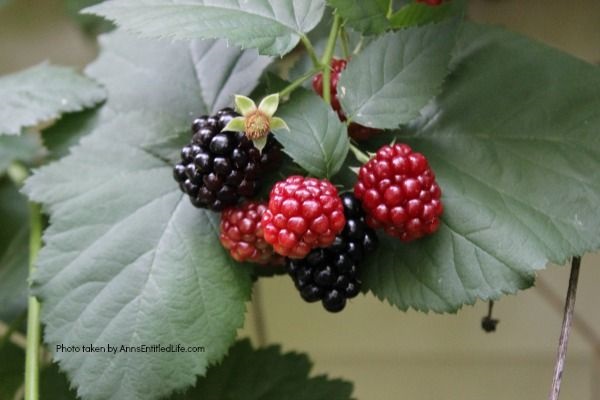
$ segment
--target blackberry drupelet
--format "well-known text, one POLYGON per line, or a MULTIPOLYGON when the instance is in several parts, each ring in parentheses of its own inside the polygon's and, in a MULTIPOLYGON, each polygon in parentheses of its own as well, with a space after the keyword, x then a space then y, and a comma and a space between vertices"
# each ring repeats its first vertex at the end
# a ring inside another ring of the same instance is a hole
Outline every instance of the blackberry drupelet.
POLYGON ((182 191, 190 196, 192 204, 197 207, 220 211, 229 206, 237 204, 241 199, 253 197, 258 191, 261 174, 281 161, 281 148, 270 133, 266 145, 262 152, 255 148, 252 141, 245 137, 244 133, 228 131, 221 131, 229 121, 239 115, 230 108, 224 108, 212 116, 203 116, 195 120, 192 125, 193 137, 189 144, 183 147, 181 151, 181 162, 175 165, 173 174, 182 191))
POLYGON ((304 259, 286 259, 286 268, 301 296, 307 302, 321 301, 325 309, 331 312, 339 312, 344 308, 347 299, 357 296, 360 291, 359 265, 366 255, 376 248, 378 241, 375 231, 368 226, 365 221, 365 216, 360 203, 352 193, 345 193, 340 196, 342 201, 346 222, 344 229, 335 239, 330 247, 313 249, 304 259))

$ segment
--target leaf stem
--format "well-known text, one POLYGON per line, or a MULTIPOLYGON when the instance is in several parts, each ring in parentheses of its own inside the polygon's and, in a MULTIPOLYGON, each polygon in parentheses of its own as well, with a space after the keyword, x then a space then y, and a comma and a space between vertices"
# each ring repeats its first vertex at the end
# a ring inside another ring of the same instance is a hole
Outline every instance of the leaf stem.
POLYGON ((306 35, 302 34, 300 38, 306 50, 310 57, 313 64, 314 68, 321 68, 321 65, 318 59, 315 49, 310 40, 306 35))
POLYGON ((330 86, 330 78, 331 72, 330 63, 335 47, 336 41, 339 31, 341 24, 341 17, 337 14, 336 14, 332 25, 328 39, 323 56, 321 60, 321 64, 323 69, 323 98, 326 103, 329 104, 331 103, 331 97, 329 88, 330 86))
POLYGON ((314 75, 321 70, 321 67, 317 68, 314 68, 293 81, 281 91, 279 93, 279 97, 282 98, 292 93, 296 89, 303 84, 306 80, 314 75))
POLYGON ((574 311, 581 260, 581 257, 573 257, 571 265, 571 269, 562 325, 553 377, 551 389, 548 400, 558 400, 559 396, 567 349, 574 311))
POLYGON ((353 153, 358 161, 362 164, 367 163, 370 159, 370 157, 365 153, 357 147, 354 144, 350 143, 350 149, 353 153))
MULTIPOLYGON (((41 331, 40 320, 40 304, 34 296, 30 294, 28 302, 27 335, 25 377, 25 400, 39 400, 39 380, 41 331)), ((34 203, 30 203, 30 231, 29 254, 29 277, 31 278, 35 270, 35 264, 39 250, 41 246, 42 222, 41 210, 39 205, 34 203)))
POLYGON ((393 0, 389 0, 387 13, 386 14, 386 18, 389 20, 393 14, 393 0))

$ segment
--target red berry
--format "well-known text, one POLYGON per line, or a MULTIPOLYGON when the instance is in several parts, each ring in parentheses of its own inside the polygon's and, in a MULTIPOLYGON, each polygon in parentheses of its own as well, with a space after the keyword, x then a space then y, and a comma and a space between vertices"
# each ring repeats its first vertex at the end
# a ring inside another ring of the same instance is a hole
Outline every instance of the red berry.
POLYGON ((374 157, 360 168, 358 180, 354 188, 355 196, 361 201, 367 217, 367 223, 374 228, 383 228, 387 233, 404 241, 410 241, 435 232, 439 226, 439 217, 444 210, 440 199, 441 191, 435 180, 435 176, 429 165, 427 160, 422 154, 414 152, 407 144, 396 144, 391 146, 384 146, 379 149, 374 157))
POLYGON ((267 207, 266 203, 249 202, 240 206, 228 208, 221 213, 220 234, 220 240, 222 244, 230 253, 235 260, 242 262, 251 262, 260 264, 283 265, 283 258, 273 252, 272 247, 265 241, 260 221, 267 207))
POLYGON ((346 222, 344 215, 342 203, 338 196, 337 190, 329 181, 290 175, 285 181, 281 181, 275 184, 271 191, 268 209, 263 213, 261 225, 263 229, 265 240, 272 245, 275 252, 281 255, 297 259, 304 258, 315 247, 326 247, 332 244, 335 238, 342 230, 346 222))
MULTIPOLYGON (((342 71, 346 68, 347 60, 334 58, 331 60, 330 89, 331 107, 336 111, 340 120, 345 121, 346 117, 342 110, 341 105, 337 96, 337 85, 342 71)), ((363 126, 356 123, 351 123, 348 128, 348 133, 354 140, 364 140, 368 139, 381 131, 376 129, 363 126)), ((314 91, 322 97, 323 95, 323 81, 322 72, 313 77, 312 84, 314 91)))

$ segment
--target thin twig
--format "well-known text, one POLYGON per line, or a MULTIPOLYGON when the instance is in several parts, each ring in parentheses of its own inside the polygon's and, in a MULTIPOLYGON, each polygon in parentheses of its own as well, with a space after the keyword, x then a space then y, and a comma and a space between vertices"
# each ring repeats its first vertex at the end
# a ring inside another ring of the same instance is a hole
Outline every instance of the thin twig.
POLYGON ((559 396, 567 349, 574 311, 581 258, 579 257, 573 257, 571 265, 571 269, 563 320, 559 342, 554 372, 551 389, 548 399, 551 400, 558 400, 559 396))
MULTIPOLYGON (((579 334, 594 350, 596 357, 600 358, 600 336, 586 318, 575 311, 573 315, 572 326, 573 331, 579 334)), ((557 313, 562 313, 564 310, 564 301, 559 294, 555 293, 542 277, 537 277, 535 284, 535 289, 557 313)))
POLYGON ((262 295, 260 287, 260 283, 256 282, 254 286, 252 299, 252 303, 255 328, 258 344, 261 348, 267 344, 267 338, 266 327, 263 310, 264 311, 262 299, 262 295))

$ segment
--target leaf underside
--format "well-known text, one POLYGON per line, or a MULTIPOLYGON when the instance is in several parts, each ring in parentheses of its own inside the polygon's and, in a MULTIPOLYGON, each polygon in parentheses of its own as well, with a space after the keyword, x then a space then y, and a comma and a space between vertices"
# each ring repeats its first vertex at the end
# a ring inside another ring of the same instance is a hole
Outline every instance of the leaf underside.
POLYGON ((192 385, 207 367, 223 357, 243 322, 246 302, 250 294, 251 281, 248 272, 232 261, 218 241, 219 214, 194 208, 172 178, 171 154, 191 135, 188 128, 193 118, 229 104, 235 93, 246 93, 252 90, 270 59, 253 52, 241 52, 216 41, 173 43, 132 38, 120 31, 101 38, 103 52, 86 71, 107 88, 109 99, 94 120, 84 125, 86 130, 93 129, 68 156, 37 171, 26 183, 25 190, 33 200, 43 203, 51 218, 51 225, 46 231, 34 281, 36 294, 44 301, 42 319, 45 324, 45 340, 53 350, 57 344, 135 345, 170 344, 206 347, 203 353, 74 353, 56 352, 54 356, 84 399, 156 399, 192 385), (236 71, 234 79, 227 80, 222 71, 236 71), (206 57, 213 52, 221 57, 206 57))
POLYGON ((147 0, 142 3, 125 0, 110 0, 89 8, 85 11, 109 18, 125 29, 150 37, 170 37, 178 39, 221 38, 244 48, 257 48, 261 54, 278 56, 290 52, 298 42, 301 34, 308 32, 313 29, 320 20, 324 11, 324 0, 255 0, 249 1, 227 0, 147 0))
POLYGON ((103 89, 91 80, 77 74, 70 68, 53 66, 44 63, 14 74, 5 76, 0 78, 0 134, 18 135, 24 127, 28 127, 57 118, 63 113, 79 111, 97 104, 105 99, 105 93, 103 89))

